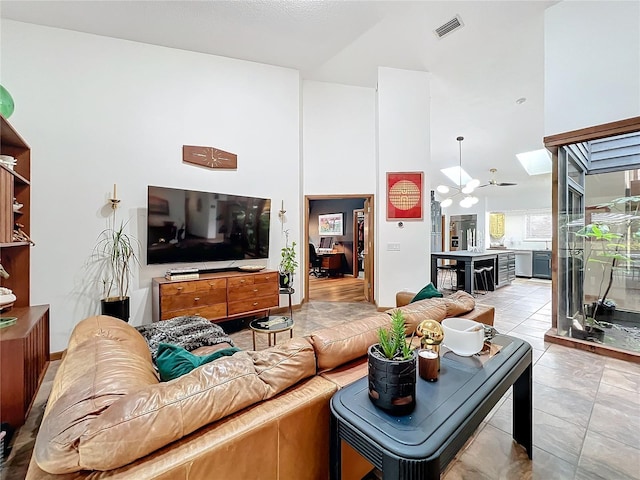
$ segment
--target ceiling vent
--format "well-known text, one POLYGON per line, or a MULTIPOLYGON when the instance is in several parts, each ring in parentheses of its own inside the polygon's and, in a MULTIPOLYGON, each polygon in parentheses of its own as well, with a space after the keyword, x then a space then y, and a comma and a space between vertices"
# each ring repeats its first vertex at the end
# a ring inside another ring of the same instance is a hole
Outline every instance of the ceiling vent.
POLYGON ((439 27, 434 30, 434 32, 438 38, 442 38, 447 35, 461 28, 464 24, 460 16, 456 15, 455 17, 439 27))

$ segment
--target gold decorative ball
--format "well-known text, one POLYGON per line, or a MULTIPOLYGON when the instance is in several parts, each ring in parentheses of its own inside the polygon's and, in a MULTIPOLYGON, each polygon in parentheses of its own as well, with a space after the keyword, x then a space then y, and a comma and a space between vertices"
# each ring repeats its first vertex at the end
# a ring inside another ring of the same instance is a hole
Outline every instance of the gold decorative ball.
POLYGON ((422 344, 433 345, 439 345, 442 341, 444 337, 444 332, 439 322, 432 320, 424 320, 417 325, 416 331, 416 335, 422 337, 421 342, 422 344))

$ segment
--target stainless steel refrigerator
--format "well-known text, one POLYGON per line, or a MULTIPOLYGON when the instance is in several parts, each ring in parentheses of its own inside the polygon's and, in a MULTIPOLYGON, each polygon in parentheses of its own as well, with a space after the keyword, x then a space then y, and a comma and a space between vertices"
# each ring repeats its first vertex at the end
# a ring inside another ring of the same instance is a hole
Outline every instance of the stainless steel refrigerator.
POLYGON ((473 214, 469 215, 451 215, 449 224, 450 232, 450 251, 459 250, 468 250, 469 244, 469 232, 472 232, 473 235, 477 235, 477 214, 473 214))

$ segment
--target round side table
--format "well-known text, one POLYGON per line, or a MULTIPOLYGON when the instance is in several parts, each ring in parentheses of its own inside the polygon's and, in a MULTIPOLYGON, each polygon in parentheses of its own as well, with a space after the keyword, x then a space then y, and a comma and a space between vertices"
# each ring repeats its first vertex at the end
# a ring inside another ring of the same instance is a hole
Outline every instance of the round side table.
POLYGON ((293 338, 293 332, 294 322, 291 317, 284 316, 278 315, 280 316, 269 316, 264 318, 256 319, 250 322, 249 327, 252 331, 253 347, 254 351, 256 348, 256 333, 264 333, 268 335, 268 346, 276 345, 276 334, 281 332, 290 331, 290 338, 293 338), (272 342, 272 334, 273 336, 273 345, 272 342))

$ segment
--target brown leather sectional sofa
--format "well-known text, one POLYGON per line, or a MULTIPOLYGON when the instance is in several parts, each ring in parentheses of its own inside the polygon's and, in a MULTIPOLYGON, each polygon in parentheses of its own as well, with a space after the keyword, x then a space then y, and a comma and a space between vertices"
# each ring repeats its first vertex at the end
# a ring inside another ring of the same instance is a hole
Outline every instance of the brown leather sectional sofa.
MULTIPOLYGON (((142 479, 146 478, 167 479, 327 479, 329 464, 329 399, 339 388, 367 374, 366 350, 377 341, 377 328, 389 325, 389 314, 381 312, 364 319, 317 331, 307 337, 299 337, 262 351, 243 351, 202 366, 175 380, 162 383, 157 377, 146 342, 135 328, 113 317, 99 316, 87 318, 76 326, 54 381, 26 479, 96 479, 103 478, 142 479)), ((423 300, 403 307, 409 333, 424 318, 441 319, 460 315, 493 325, 493 307, 476 306, 472 297, 462 291, 448 298, 423 300)), ((371 466, 344 446, 344 478, 361 478, 371 466)))

